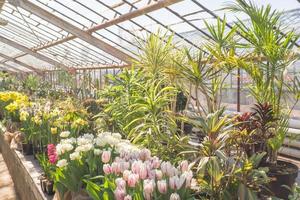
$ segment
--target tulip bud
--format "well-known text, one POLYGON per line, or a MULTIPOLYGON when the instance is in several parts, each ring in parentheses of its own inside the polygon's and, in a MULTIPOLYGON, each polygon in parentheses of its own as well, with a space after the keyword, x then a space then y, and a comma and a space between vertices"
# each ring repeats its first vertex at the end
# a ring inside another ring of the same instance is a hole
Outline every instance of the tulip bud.
POLYGON ((104 164, 103 166, 103 170, 106 175, 113 173, 112 172, 112 167, 108 164, 104 164))
POLYGON ((161 180, 157 182, 158 191, 162 194, 166 193, 167 191, 167 184, 166 180, 161 180))
POLYGON ((188 171, 188 169, 189 165, 187 160, 185 160, 181 162, 179 166, 180 166, 181 173, 182 172, 188 171))
POLYGON ((111 155, 111 151, 103 151, 102 156, 102 162, 104 163, 108 163, 110 161, 111 155))
POLYGON ((128 182, 128 186, 132 188, 136 186, 136 184, 139 180, 139 176, 136 174, 130 174, 128 177, 127 184, 128 182))

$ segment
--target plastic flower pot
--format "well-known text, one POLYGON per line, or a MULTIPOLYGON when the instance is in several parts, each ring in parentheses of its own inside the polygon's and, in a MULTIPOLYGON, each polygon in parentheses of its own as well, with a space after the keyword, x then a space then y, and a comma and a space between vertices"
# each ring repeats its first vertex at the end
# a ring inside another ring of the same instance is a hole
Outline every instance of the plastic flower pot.
POLYGON ((187 134, 191 134, 192 132, 193 126, 191 124, 185 123, 184 124, 184 133, 187 134))
POLYGON ((55 194, 54 193, 54 188, 53 190, 54 182, 52 181, 46 180, 45 183, 45 190, 46 194, 51 195, 55 194))
POLYGON ((46 182, 47 180, 45 176, 43 175, 42 175, 39 177, 41 190, 45 193, 46 191, 46 182))
POLYGON ((32 155, 33 153, 33 145, 29 143, 22 143, 22 151, 24 155, 32 155))

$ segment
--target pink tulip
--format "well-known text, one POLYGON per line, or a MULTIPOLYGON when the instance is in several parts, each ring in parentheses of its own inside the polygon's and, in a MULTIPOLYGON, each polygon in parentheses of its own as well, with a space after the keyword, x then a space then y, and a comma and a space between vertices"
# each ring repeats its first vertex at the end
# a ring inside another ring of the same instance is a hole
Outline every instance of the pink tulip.
POLYGON ((190 188, 191 186, 193 175, 192 171, 188 171, 184 172, 181 176, 184 180, 185 178, 185 186, 186 188, 190 188))
POLYGON ((163 174, 166 174, 172 170, 173 168, 172 164, 169 162, 162 162, 161 165, 161 172, 162 170, 163 174))
POLYGON ((112 172, 112 167, 108 164, 104 164, 103 166, 103 170, 106 175, 113 173, 112 172))
POLYGON ((161 180, 163 176, 162 171, 160 170, 155 170, 156 175, 156 179, 159 180, 161 180))
POLYGON ((181 200, 180 196, 176 193, 172 193, 170 197, 170 200, 181 200))
POLYGON ((113 173, 116 174, 120 174, 121 172, 121 164, 118 162, 113 162, 111 165, 113 173))
POLYGON ((152 198, 152 194, 154 190, 155 184, 153 180, 147 179, 145 181, 144 179, 143 186, 143 190, 144 196, 146 200, 151 200, 152 198))
POLYGON ((151 151, 145 148, 140 151, 140 156, 139 156, 142 161, 146 161, 146 160, 150 159, 151 155, 151 151))
POLYGON ((188 169, 189 165, 187 160, 185 160, 181 162, 179 166, 180 166, 181 173, 182 172, 188 171, 188 169))
POLYGON ((115 181, 117 186, 117 188, 125 190, 126 188, 126 181, 121 178, 117 178, 115 181))
POLYGON ((111 151, 103 151, 102 156, 102 162, 104 163, 108 163, 110 161, 111 155, 111 151))
POLYGON ((141 161, 134 161, 132 164, 131 169, 133 173, 138 174, 139 174, 140 168, 140 167, 142 163, 141 161))
POLYGON ((114 191, 115 199, 118 200, 124 200, 124 199, 126 195, 126 191, 123 189, 118 188, 114 191))
POLYGON ((176 188, 176 186, 175 181, 176 183, 175 177, 170 177, 169 180, 169 185, 172 190, 175 190, 176 188))
POLYGON ((147 168, 145 164, 143 162, 140 166, 139 175, 140 179, 144 180, 145 178, 146 180, 147 174, 147 168))
POLYGON ((177 190, 181 188, 185 180, 185 178, 183 177, 179 178, 178 176, 172 176, 174 177, 170 177, 169 182, 170 188, 174 190, 177 190))
POLYGON ((152 165, 151 163, 152 167, 153 168, 158 169, 160 167, 161 161, 160 159, 159 161, 159 158, 155 156, 152 158, 152 165))
POLYGON ((120 168, 121 172, 125 172, 124 171, 129 169, 130 167, 130 163, 128 162, 123 161, 121 162, 120 163, 120 168))
POLYGON ((150 179, 155 179, 156 177, 156 170, 147 170, 149 180, 150 179))
POLYGON ((126 195, 128 196, 125 196, 124 200, 132 200, 132 197, 130 195, 126 195))
POLYGON ((128 178, 131 173, 132 175, 131 171, 127 170, 126 169, 123 173, 123 179, 127 181, 128 181, 128 178))
POLYGON ((128 186, 132 188, 136 186, 136 184, 139 180, 139 176, 136 174, 130 174, 128 177, 127 184, 128 182, 128 186))
POLYGON ((158 191, 162 194, 166 193, 167 191, 167 184, 166 180, 161 180, 157 182, 158 191))

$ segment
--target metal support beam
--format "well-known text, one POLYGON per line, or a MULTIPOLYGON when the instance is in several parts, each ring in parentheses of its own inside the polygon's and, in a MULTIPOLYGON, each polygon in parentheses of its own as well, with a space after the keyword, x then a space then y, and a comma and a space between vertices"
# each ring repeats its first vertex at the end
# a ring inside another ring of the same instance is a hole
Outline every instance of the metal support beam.
MULTIPOLYGON (((124 14, 120 16, 102 23, 84 31, 84 32, 88 33, 92 34, 91 33, 99 30, 104 29, 109 27, 140 16, 157 10, 171 5, 183 1, 181 0, 160 0, 156 3, 150 4, 142 8, 138 9, 126 14, 124 14)), ((63 38, 40 45, 33 48, 31 49, 34 51, 38 51, 55 46, 74 39, 77 38, 75 35, 71 35, 63 38)), ((19 58, 27 54, 19 54, 21 55, 17 55, 19 58)))
POLYGON ((23 62, 11 57, 4 54, 0 53, 0 57, 2 57, 8 60, 24 67, 32 70, 41 75, 42 73, 40 70, 40 69, 33 67, 23 62))
POLYGON ((43 61, 48 62, 48 63, 61 68, 68 69, 68 67, 67 66, 56 61, 48 57, 33 51, 30 49, 13 41, 6 38, 0 35, 0 42, 4 43, 17 49, 33 56, 43 61))
POLYGON ((122 61, 127 62, 125 63, 130 63, 133 58, 125 53, 101 40, 93 36, 89 33, 84 31, 68 22, 47 11, 40 7, 32 3, 27 0, 9 0, 9 1, 12 5, 20 7, 43 19, 60 28, 72 34, 90 44, 117 58, 122 61))
POLYGON ((23 73, 25 72, 13 66, 6 63, 2 63, 4 64, 0 64, 1 67, 1 65, 5 67, 2 68, 13 72, 23 73))

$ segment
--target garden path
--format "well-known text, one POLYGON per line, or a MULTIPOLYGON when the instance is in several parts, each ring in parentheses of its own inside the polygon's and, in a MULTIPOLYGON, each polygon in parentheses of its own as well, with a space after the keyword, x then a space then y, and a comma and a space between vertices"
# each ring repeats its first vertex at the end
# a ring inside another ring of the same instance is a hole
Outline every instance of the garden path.
POLYGON ((0 199, 3 200, 14 200, 18 199, 16 194, 13 182, 8 170, 8 169, 4 160, 1 153, 0 154, 0 199))

